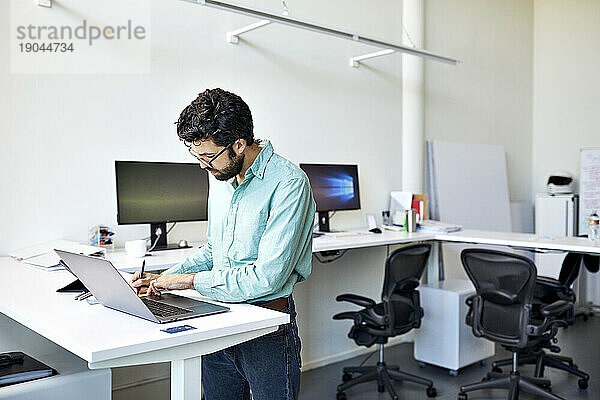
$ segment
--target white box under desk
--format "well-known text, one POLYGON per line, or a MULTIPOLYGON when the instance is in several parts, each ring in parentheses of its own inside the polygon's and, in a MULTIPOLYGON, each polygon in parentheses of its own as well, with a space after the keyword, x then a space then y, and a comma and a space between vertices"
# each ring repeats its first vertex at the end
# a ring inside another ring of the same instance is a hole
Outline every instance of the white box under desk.
POLYGON ((459 369, 495 355, 494 343, 485 339, 475 337, 470 326, 466 324, 465 319, 468 307, 465 303, 465 299, 476 292, 470 280, 446 280, 430 285, 423 285, 419 287, 421 306, 424 310, 421 328, 416 330, 414 350, 415 360, 449 369, 451 374, 455 375, 459 369))

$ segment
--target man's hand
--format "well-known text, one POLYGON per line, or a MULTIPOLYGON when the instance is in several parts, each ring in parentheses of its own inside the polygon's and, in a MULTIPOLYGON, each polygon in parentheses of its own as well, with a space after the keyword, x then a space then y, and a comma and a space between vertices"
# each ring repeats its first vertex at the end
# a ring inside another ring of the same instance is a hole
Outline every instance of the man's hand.
POLYGON ((156 274, 145 272, 140 279, 140 271, 136 271, 130 279, 129 281, 130 287, 131 285, 138 294, 142 294, 146 293, 151 281, 160 277, 160 274, 156 274))
MULTIPOLYGON (((181 274, 183 273, 169 274, 153 274, 145 273, 142 279, 133 280, 137 275, 132 276, 132 287, 136 288, 139 287, 146 287, 147 289, 145 292, 147 296, 153 295, 160 296, 162 290, 183 290, 193 288, 193 284, 195 273, 181 274)), ((135 273, 139 276, 139 272, 135 273)))

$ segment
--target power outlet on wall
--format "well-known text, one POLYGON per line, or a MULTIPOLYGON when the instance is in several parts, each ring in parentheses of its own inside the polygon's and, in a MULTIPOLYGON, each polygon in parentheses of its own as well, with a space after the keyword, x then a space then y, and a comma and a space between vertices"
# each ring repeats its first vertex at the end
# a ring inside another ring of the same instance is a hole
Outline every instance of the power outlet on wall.
POLYGON ((38 7, 39 6, 50 8, 52 7, 52 0, 37 0, 38 7))

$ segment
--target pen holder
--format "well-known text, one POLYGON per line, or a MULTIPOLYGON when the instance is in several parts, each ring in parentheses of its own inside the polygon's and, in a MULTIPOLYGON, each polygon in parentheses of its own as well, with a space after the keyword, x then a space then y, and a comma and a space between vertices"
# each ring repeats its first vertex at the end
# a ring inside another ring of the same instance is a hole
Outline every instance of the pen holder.
POLYGON ((89 244, 93 246, 98 246, 106 249, 107 252, 114 250, 114 232, 109 226, 101 225, 95 225, 89 229, 88 236, 89 244))

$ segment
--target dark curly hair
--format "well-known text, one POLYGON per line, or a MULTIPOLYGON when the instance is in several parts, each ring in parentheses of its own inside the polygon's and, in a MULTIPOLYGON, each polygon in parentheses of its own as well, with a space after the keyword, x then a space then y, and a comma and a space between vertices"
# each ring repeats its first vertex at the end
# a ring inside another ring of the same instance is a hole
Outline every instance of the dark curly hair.
POLYGON ((196 99, 182 111, 177 122, 177 133, 180 140, 189 142, 210 139, 218 146, 227 146, 239 139, 244 139, 248 145, 254 144, 252 115, 248 106, 239 96, 219 88, 204 90, 196 99))

